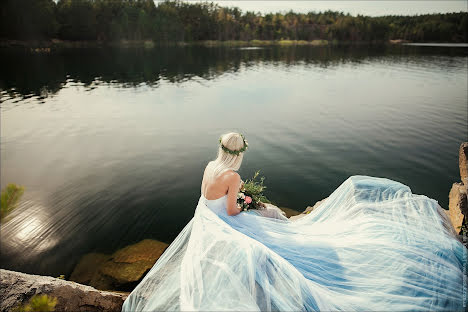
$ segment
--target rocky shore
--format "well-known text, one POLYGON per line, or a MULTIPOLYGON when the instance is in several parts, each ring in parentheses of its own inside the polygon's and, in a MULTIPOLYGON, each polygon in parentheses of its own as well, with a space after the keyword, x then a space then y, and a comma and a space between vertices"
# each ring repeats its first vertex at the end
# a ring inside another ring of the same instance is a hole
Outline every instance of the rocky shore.
POLYGON ((64 48, 85 48, 108 47, 118 48, 127 47, 135 47, 152 48, 158 46, 195 46, 218 47, 251 47, 274 46, 320 46, 343 45, 377 45, 388 44, 392 45, 399 44, 410 43, 410 41, 400 39, 383 41, 382 40, 372 41, 364 41, 312 40, 308 41, 304 40, 228 40, 225 41, 217 40, 185 41, 160 43, 152 40, 121 40, 115 41, 81 40, 77 41, 53 39, 47 40, 10 40, 2 39, 0 42, 0 48, 26 48, 31 50, 31 52, 50 53, 53 49, 64 48))
POLYGON ((46 294, 57 299, 56 311, 120 311, 122 305, 128 294, 116 292, 100 291, 92 287, 73 282, 47 276, 33 275, 0 269, 0 311, 13 311, 17 305, 26 302, 33 296, 37 294, 46 294))
MULTIPOLYGON (((123 303, 129 293, 143 278, 166 249, 168 244, 154 240, 146 239, 121 249, 110 255, 97 253, 92 253, 84 255, 75 268, 68 281, 58 278, 28 274, 0 269, 0 312, 11 311, 18 305, 26 302, 36 294, 46 294, 57 299, 56 311, 120 311, 123 303)), ((467 223, 468 203, 467 199, 468 187, 468 142, 463 142, 460 147, 459 154, 459 165, 461 182, 453 183, 449 196, 449 209, 445 210, 460 240, 468 249, 467 223)), ((302 213, 286 208, 281 208, 289 219, 293 221, 303 217, 320 206, 326 198, 312 206, 308 206, 302 213)))
POLYGON ((467 198, 468 188, 468 141, 461 144, 459 152, 459 165, 461 182, 454 182, 449 194, 449 208, 446 212, 450 218, 451 222, 464 245, 468 248, 468 202, 467 198))

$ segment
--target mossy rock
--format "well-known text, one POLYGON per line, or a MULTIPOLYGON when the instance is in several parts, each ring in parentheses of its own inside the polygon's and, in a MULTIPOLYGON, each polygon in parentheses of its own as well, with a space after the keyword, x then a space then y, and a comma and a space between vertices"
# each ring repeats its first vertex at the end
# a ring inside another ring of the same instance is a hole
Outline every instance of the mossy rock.
POLYGON ((79 262, 75 267, 70 277, 70 280, 82 284, 90 285, 95 276, 98 272, 100 266, 111 258, 111 256, 106 254, 100 253, 88 253, 81 258, 79 262))
POLYGON ((75 268, 70 278, 70 280, 80 283, 89 285, 101 290, 130 290, 138 284, 138 283, 153 266, 168 246, 168 244, 159 241, 146 239, 135 244, 127 246, 118 250, 113 255, 108 255, 100 253, 90 253, 82 257, 80 261, 75 268))
POLYGON ((142 260, 131 263, 117 263, 110 260, 100 267, 100 273, 106 277, 111 278, 114 284, 118 285, 122 285, 128 283, 139 281, 148 270, 153 266, 156 261, 142 260))
POLYGON ((135 244, 127 246, 115 252, 112 256, 112 260, 117 263, 133 263, 139 261, 147 260, 155 262, 161 255, 167 247, 169 245, 166 243, 149 239, 145 239, 135 244))
POLYGON ((101 281, 111 279, 115 289, 128 289, 125 285, 130 284, 132 285, 141 280, 144 276, 153 266, 167 247, 168 244, 159 241, 148 239, 146 239, 136 244, 128 246, 115 252, 110 259, 103 263, 99 268, 99 274, 101 277, 101 281))

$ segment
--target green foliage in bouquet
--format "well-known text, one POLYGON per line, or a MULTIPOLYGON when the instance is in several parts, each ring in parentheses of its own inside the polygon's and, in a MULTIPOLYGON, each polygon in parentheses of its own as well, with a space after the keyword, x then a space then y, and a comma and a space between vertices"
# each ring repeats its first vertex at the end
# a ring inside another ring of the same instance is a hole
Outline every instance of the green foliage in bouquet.
POLYGON ((24 187, 16 185, 17 184, 9 183, 1 192, 1 202, 0 215, 0 219, 2 222, 7 215, 7 214, 11 212, 15 207, 21 196, 23 195, 24 191, 24 187))
POLYGON ((255 201, 256 202, 271 203, 271 201, 267 199, 263 192, 267 187, 263 184, 265 177, 261 176, 260 181, 255 181, 258 176, 260 171, 256 171, 254 175, 251 179, 247 179, 244 183, 243 189, 252 196, 254 202, 255 201))
MULTIPOLYGON (((254 175, 251 179, 247 179, 244 183, 242 187, 240 188, 240 192, 252 198, 252 204, 247 208, 252 209, 257 209, 261 207, 261 203, 272 203, 263 193, 266 188, 263 183, 265 178, 261 176, 260 181, 256 181, 260 171, 256 171, 254 175)), ((241 202, 243 200, 238 200, 241 202)))
POLYGON ((37 312, 41 311, 42 312, 55 311, 55 307, 57 303, 57 298, 53 297, 49 297, 48 295, 44 294, 42 295, 35 295, 31 298, 27 304, 25 304, 18 306, 13 310, 16 312, 37 312))

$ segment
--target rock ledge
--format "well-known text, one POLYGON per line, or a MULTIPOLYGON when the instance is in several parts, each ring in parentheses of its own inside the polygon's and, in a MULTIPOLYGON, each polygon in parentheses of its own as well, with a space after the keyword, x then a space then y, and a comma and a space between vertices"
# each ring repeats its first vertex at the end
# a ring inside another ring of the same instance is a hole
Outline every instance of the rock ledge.
POLYGON ((129 293, 124 293, 104 291, 99 291, 92 287, 52 277, 46 276, 34 275, 7 270, 0 268, 0 311, 11 311, 19 304, 26 303, 33 296, 37 294, 46 294, 57 299, 57 304, 54 311, 121 311, 122 305, 129 293))

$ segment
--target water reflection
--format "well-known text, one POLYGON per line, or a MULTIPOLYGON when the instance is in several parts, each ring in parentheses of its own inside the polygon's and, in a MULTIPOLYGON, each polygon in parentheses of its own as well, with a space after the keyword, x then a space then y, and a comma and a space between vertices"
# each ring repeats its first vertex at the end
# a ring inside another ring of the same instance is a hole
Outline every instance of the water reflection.
POLYGON ((467 49, 454 49, 449 47, 391 46, 364 47, 346 46, 340 48, 324 47, 272 47, 214 48, 194 46, 190 47, 175 47, 148 49, 127 48, 123 49, 71 49, 55 50, 48 54, 34 53, 21 49, 0 49, 0 64, 2 68, 0 75, 0 86, 3 100, 16 96, 23 100, 34 96, 40 101, 56 93, 69 82, 80 82, 90 90, 99 85, 110 84, 120 87, 137 87, 143 83, 156 88, 162 80, 174 83, 181 83, 193 79, 211 80, 227 73, 234 74, 239 71, 248 69, 259 64, 279 66, 303 66, 307 65, 322 68, 348 63, 358 66, 370 59, 374 62, 383 56, 382 61, 387 62, 391 65, 402 56, 409 57, 408 61, 429 66, 441 66, 445 68, 445 64, 431 62, 431 57, 445 56, 449 64, 452 56, 464 56, 468 54, 467 49))

